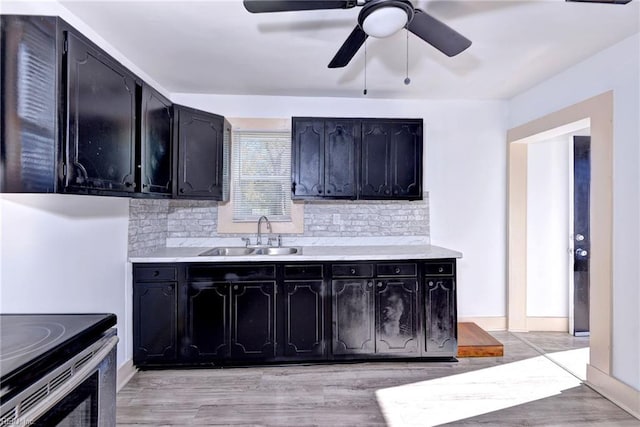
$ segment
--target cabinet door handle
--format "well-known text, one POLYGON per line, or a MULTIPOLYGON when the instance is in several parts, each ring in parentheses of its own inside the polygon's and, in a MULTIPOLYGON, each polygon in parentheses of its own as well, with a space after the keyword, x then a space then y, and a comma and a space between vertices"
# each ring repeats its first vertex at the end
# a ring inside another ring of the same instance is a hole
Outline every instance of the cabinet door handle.
POLYGON ((444 271, 443 267, 439 267, 438 270, 439 273, 442 273, 444 271))
POLYGON ((395 274, 400 274, 401 270, 399 267, 396 267, 394 271, 395 271, 395 274))
POLYGON ((368 282, 368 284, 367 284, 369 288, 372 288, 373 287, 373 283, 372 282, 368 282))
POLYGON ((233 288, 234 290, 238 290, 239 286, 238 288, 238 285, 234 285, 233 288))
POLYGON ((382 282, 378 282, 377 285, 378 288, 382 288, 383 285, 382 282))

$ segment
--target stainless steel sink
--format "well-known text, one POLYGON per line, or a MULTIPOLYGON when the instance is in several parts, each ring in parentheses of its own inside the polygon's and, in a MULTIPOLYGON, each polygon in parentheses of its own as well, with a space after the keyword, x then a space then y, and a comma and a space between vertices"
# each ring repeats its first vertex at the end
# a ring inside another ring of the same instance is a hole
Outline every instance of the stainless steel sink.
POLYGON ((284 255, 301 254, 301 248, 291 247, 267 247, 263 248, 257 248, 254 253, 257 255, 284 255))
POLYGON ((199 254, 199 256, 244 256, 253 254, 255 250, 254 248, 240 247, 215 247, 199 254))
POLYGON ((215 247, 199 254, 199 256, 237 256, 260 255, 284 255, 301 254, 303 249, 296 247, 258 247, 254 248, 248 247, 215 247))

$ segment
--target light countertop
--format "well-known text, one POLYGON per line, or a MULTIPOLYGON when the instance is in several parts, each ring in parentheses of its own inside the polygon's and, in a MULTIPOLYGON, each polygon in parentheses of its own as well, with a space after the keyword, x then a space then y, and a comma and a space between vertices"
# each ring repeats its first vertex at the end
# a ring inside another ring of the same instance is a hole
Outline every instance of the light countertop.
POLYGON ((255 255, 233 256, 198 256, 211 248, 198 247, 167 247, 143 255, 133 256, 128 259, 133 263, 168 263, 191 262, 248 262, 313 261, 361 261, 425 259, 461 258, 463 253, 434 245, 387 245, 383 246, 303 246, 301 254, 285 255, 255 255))

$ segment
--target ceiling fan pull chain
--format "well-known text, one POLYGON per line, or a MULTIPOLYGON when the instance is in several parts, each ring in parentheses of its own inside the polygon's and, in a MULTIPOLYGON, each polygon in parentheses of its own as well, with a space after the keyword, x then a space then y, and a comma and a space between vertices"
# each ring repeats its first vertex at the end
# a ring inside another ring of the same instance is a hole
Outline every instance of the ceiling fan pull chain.
POLYGON ((364 88, 363 93, 366 97, 367 93, 367 44, 365 39, 364 46, 364 88))
POLYGON ((404 79, 404 83, 405 85, 409 85, 411 81, 409 77, 409 32, 410 31, 406 30, 406 78, 404 79))

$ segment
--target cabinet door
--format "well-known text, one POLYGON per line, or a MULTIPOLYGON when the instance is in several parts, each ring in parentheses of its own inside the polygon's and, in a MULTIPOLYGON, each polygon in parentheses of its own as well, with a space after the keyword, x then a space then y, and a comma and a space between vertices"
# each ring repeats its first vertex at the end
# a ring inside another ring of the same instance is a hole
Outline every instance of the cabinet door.
POLYGON ((142 186, 141 191, 142 193, 171 195, 172 189, 172 121, 172 103, 145 83, 142 90, 141 116, 140 173, 139 181, 142 186))
POLYGON ((374 302, 373 281, 365 279, 353 280, 332 280, 333 326, 333 355, 361 354, 373 354, 375 350, 374 325, 374 302))
POLYGON ((324 157, 324 195, 328 198, 355 198, 356 192, 356 188, 355 184, 356 174, 355 168, 356 164, 355 154, 356 144, 360 134, 360 122, 352 120, 326 120, 324 127, 325 142, 324 157))
POLYGON ((58 86, 56 40, 56 17, 0 15, 0 86, 1 90, 0 103, 0 192, 27 192, 54 193, 57 187, 57 173, 58 119, 60 115, 57 109, 58 86))
POLYGON ((364 120, 362 127, 361 160, 361 180, 360 197, 364 199, 404 199, 413 200, 422 199, 422 151, 423 141, 421 120, 364 120))
POLYGON ((427 276, 425 279, 426 334, 426 349, 427 355, 440 354, 455 357, 457 352, 457 322, 456 305, 455 282, 454 278, 431 277, 427 276))
POLYGON ((422 126, 421 121, 408 121, 403 123, 396 123, 392 125, 391 142, 391 156, 390 163, 392 194, 393 198, 422 199, 422 126))
POLYGON ((376 353, 386 353, 401 354, 409 356, 419 354, 418 333, 418 314, 417 279, 402 279, 400 280, 377 280, 376 285, 376 353))
POLYGON ((177 142, 178 146, 177 197, 182 198, 191 198, 221 200, 223 195, 223 146, 224 118, 219 116, 183 107, 176 107, 178 116, 177 142))
POLYGON ((324 121, 321 119, 310 119, 294 118, 292 125, 293 138, 292 143, 292 199, 299 199, 312 198, 322 196, 324 192, 324 121))
POLYGON ((68 48, 67 57, 67 171, 65 183, 65 192, 88 192, 93 189, 111 192, 133 192, 135 188, 136 99, 136 82, 133 76, 122 66, 102 52, 86 43, 71 32, 67 32, 68 48))
POLYGON ((305 359, 325 356, 324 309, 324 285, 322 280, 316 281, 284 281, 284 324, 285 334, 284 355, 289 356, 299 356, 305 359))
POLYGON ((275 282, 270 281, 266 282, 233 282, 232 287, 232 311, 231 354, 234 359, 239 360, 256 358, 260 359, 271 358, 275 357, 275 292, 276 286, 275 282))
POLYGON ((187 285, 186 300, 186 317, 184 345, 183 353, 187 359, 197 362, 226 358, 229 354, 230 316, 229 312, 230 304, 230 285, 225 282, 191 282, 187 285))
POLYGON ((392 172, 390 168, 391 146, 393 130, 391 125, 387 122, 376 120, 364 120, 362 124, 361 161, 361 180, 360 197, 365 198, 378 199, 391 197, 392 185, 392 172))
POLYGON ((176 283, 172 282, 164 283, 134 283, 134 320, 134 343, 133 358, 135 364, 145 364, 157 362, 168 362, 175 361, 177 357, 177 302, 176 283))

